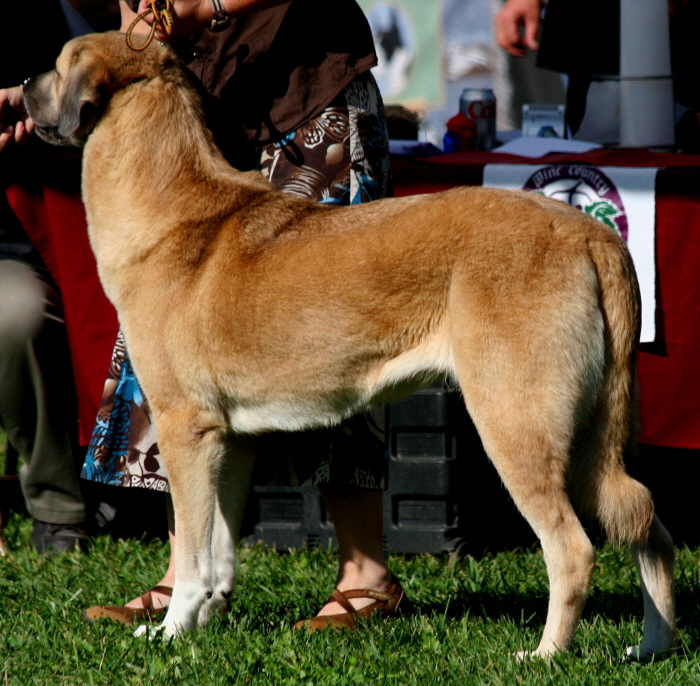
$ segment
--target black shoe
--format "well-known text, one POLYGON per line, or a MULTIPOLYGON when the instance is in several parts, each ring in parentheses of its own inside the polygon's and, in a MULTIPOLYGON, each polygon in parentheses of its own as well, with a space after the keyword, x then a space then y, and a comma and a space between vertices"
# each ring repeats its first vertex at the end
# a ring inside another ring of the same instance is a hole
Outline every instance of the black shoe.
POLYGON ((31 544, 39 554, 53 554, 78 550, 85 553, 89 537, 82 525, 70 525, 45 523, 35 520, 30 540, 31 544))

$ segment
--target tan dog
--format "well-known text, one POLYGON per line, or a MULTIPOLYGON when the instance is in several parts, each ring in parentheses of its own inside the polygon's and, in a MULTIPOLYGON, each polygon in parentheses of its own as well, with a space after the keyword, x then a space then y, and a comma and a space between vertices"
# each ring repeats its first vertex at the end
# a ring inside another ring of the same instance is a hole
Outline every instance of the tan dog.
POLYGON ((84 145, 83 191, 91 238, 104 288, 117 309, 137 375, 150 402, 171 484, 177 525, 177 580, 171 605, 162 626, 168 636, 192 628, 225 603, 233 588, 236 538, 253 459, 247 435, 276 430, 295 430, 336 423, 375 402, 386 402, 446 373, 458 382, 487 452, 515 501, 541 541, 550 582, 549 614, 536 655, 547 655, 570 646, 586 599, 595 553, 573 509, 598 518, 612 539, 630 544, 641 574, 645 611, 644 637, 629 654, 643 658, 671 647, 675 634, 672 580, 675 554, 668 534, 655 517, 649 492, 624 472, 623 456, 634 440, 634 358, 638 338, 639 304, 634 270, 625 245, 611 230, 564 204, 533 194, 473 187, 336 209, 272 189, 258 173, 240 173, 226 163, 203 123, 201 105, 169 48, 153 43, 143 54, 130 51, 120 33, 78 37, 65 46, 55 69, 26 85, 25 103, 43 138, 56 143, 84 145))

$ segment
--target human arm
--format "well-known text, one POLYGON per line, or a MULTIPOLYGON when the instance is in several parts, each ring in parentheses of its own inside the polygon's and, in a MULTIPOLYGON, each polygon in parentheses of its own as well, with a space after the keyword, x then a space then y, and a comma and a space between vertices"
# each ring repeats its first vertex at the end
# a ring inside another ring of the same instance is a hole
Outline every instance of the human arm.
MULTIPOLYGON (((173 17, 173 32, 169 37, 159 26, 156 31, 156 37, 160 40, 165 40, 197 34, 211 26, 213 15, 213 8, 210 0, 173 0, 171 9, 173 17)), ((288 2, 290 0, 220 0, 225 12, 232 18, 288 2)), ((120 0, 120 8, 122 21, 121 30, 125 33, 133 23, 137 16, 149 8, 148 0, 140 0, 136 13, 125 0, 120 0)), ((138 33, 148 33, 154 15, 150 14, 133 30, 138 33)))
POLYGON ((507 0, 502 9, 495 18, 496 38, 498 45, 512 55, 521 57, 526 55, 526 49, 536 50, 538 48, 537 35, 540 26, 541 0, 507 0))
POLYGON ((20 143, 24 142, 34 130, 34 122, 27 114, 23 104, 23 91, 21 86, 10 88, 0 89, 0 152, 13 142, 20 143))

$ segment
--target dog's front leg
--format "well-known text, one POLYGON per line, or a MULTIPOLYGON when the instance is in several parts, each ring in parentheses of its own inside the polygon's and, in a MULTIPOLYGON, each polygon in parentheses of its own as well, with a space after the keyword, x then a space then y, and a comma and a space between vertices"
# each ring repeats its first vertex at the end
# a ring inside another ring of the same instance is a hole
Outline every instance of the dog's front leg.
MULTIPOLYGON (((207 617, 207 602, 213 597, 213 582, 212 539, 217 496, 216 489, 216 473, 225 453, 226 435, 223 426, 190 406, 156 413, 156 424, 162 456, 169 475, 175 518, 175 551, 176 579, 170 606, 162 624, 154 628, 169 637, 194 628, 207 617)), ((136 635, 146 634, 146 627, 140 627, 136 635)))
MULTIPOLYGON (((213 594, 205 610, 214 611, 225 611, 229 605, 229 600, 234 588, 236 556, 236 548, 240 532, 255 456, 254 441, 251 437, 229 436, 226 445, 226 453, 218 469, 215 488, 216 492, 216 508, 214 514, 214 527, 212 536, 213 584, 213 594)), ((200 624, 207 620, 206 612, 199 616, 200 624)))

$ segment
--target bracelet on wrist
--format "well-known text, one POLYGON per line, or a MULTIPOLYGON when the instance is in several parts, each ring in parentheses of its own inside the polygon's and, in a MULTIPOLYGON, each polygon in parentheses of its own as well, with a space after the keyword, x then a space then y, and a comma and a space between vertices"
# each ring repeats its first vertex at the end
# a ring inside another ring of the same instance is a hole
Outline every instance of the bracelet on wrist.
POLYGON ((222 0, 209 0, 213 10, 213 14, 211 24, 209 28, 213 32, 218 32, 227 28, 230 24, 230 17, 224 8, 222 0))

